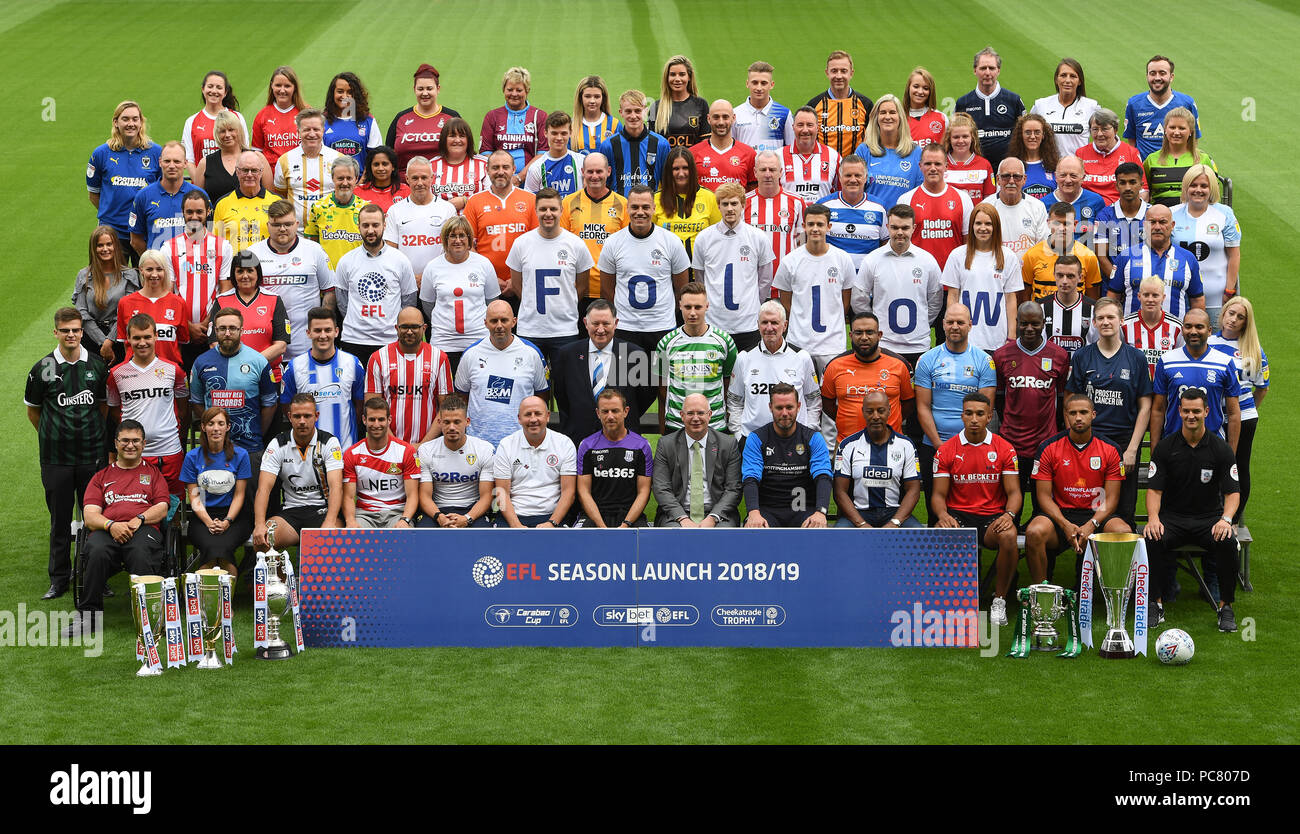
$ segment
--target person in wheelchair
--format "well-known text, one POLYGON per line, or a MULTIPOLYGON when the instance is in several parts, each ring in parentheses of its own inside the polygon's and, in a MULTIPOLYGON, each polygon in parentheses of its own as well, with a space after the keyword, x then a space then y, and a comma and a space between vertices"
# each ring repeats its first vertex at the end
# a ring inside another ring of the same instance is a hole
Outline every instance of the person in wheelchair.
POLYGON ((120 569, 142 575, 162 573, 164 560, 164 537, 159 525, 167 516, 169 497, 167 482, 157 467, 143 461, 145 430, 137 420, 126 419, 119 424, 115 438, 116 460, 94 475, 87 488, 84 501, 84 520, 88 534, 74 571, 81 584, 77 615, 65 631, 65 636, 94 633, 101 618, 105 580, 120 569))
POLYGON ((252 474, 248 451, 233 445, 230 435, 230 416, 224 407, 210 407, 200 417, 201 437, 199 445, 188 452, 182 465, 181 480, 187 489, 191 517, 188 524, 187 537, 197 550, 195 565, 202 568, 220 567, 237 577, 235 551, 247 541, 252 530, 252 503, 247 490, 252 474))

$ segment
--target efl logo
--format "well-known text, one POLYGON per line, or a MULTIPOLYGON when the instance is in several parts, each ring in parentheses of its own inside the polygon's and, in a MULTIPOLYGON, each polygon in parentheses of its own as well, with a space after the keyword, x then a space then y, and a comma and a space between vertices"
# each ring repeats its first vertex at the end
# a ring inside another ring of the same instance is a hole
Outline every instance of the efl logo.
POLYGON ((51 776, 50 804, 55 805, 130 805, 134 814, 148 814, 151 810, 151 771, 82 771, 74 762, 67 771, 55 771, 51 776))

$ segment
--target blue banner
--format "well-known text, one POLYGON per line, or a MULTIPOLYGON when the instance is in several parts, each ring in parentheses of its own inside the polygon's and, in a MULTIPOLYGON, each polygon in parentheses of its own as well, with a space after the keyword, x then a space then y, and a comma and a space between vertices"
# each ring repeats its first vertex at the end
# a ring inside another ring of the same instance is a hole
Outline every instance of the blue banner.
POLYGON ((300 552, 302 615, 306 643, 313 647, 512 646, 977 646, 978 557, 973 530, 650 530, 304 530, 300 552))

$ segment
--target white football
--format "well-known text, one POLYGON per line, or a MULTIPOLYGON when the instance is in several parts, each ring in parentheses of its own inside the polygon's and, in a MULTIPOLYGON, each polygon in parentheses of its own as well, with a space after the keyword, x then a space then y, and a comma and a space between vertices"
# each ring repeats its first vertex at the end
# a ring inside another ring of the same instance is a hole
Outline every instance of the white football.
POLYGON ((198 484, 205 493, 213 495, 223 495, 229 493, 234 487, 236 480, 234 473, 223 469, 218 470, 206 470, 198 475, 198 484))
POLYGON ((1170 628, 1161 633, 1156 639, 1155 645, 1156 655, 1162 663, 1170 665, 1185 665, 1193 658, 1195 650, 1194 642, 1188 633, 1178 628, 1170 628))

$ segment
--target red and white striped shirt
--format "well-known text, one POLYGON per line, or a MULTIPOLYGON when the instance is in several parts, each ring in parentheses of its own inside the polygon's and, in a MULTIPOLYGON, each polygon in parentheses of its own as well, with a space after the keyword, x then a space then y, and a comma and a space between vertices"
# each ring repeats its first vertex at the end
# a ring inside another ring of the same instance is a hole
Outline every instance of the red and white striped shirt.
POLYGON ((838 173, 841 158, 840 153, 819 142, 815 152, 807 155, 800 153, 794 144, 782 148, 783 173, 782 184, 784 189, 793 193, 811 204, 832 193, 839 190, 838 173))
POLYGON ((781 258, 800 245, 803 231, 803 213, 807 203, 798 196, 783 190, 773 197, 761 197, 756 190, 747 193, 743 221, 772 236, 772 246, 775 257, 773 264, 773 275, 779 266, 781 258))
POLYGON ((480 157, 468 156, 462 163, 454 165, 446 161, 445 157, 437 157, 431 161, 433 172, 431 186, 431 190, 435 197, 448 200, 456 196, 463 196, 467 198, 489 187, 486 161, 480 157))
POLYGON ((1142 321, 1140 313, 1132 314, 1125 318, 1121 330, 1123 341, 1143 351, 1149 365, 1149 370, 1153 378, 1157 361, 1163 353, 1183 346, 1182 329, 1182 321, 1162 310, 1161 321, 1153 327, 1149 327, 1142 321))
POLYGON ((201 322, 209 312, 220 281, 229 278, 229 265, 233 252, 231 244, 224 238, 205 231, 204 237, 197 243, 184 234, 172 238, 164 247, 164 253, 168 258, 175 279, 174 290, 185 302, 188 307, 190 322, 201 322))
POLYGON ((390 439, 385 448, 377 452, 368 449, 367 440, 363 439, 346 450, 343 455, 343 481, 356 484, 356 505, 358 510, 373 512, 403 508, 406 502, 404 481, 419 479, 420 471, 414 447, 399 440, 390 439))
POLYGON ((411 357, 403 353, 395 342, 371 355, 367 368, 365 389, 367 396, 374 395, 382 397, 389 403, 391 417, 390 430, 393 436, 415 446, 421 442, 437 415, 439 399, 453 391, 449 359, 443 351, 427 343, 422 343, 418 352, 411 357))

